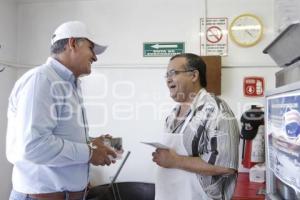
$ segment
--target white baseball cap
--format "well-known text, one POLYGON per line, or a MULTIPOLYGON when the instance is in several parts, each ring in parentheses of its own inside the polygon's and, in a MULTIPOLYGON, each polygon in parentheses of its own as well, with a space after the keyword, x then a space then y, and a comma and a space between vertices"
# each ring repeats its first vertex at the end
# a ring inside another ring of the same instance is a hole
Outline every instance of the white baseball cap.
POLYGON ((51 45, 52 45, 57 41, 62 39, 73 38, 85 38, 92 42, 94 45, 94 49, 93 49, 96 55, 98 55, 102 53, 106 50, 107 46, 100 45, 96 43, 92 36, 89 32, 85 24, 79 21, 70 21, 62 24, 58 27, 56 29, 52 36, 51 41, 51 45))

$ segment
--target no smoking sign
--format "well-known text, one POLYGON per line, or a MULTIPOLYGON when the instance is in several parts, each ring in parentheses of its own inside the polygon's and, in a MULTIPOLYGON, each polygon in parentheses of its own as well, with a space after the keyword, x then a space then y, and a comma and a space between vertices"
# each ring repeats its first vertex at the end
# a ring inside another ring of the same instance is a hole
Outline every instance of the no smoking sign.
POLYGON ((204 20, 202 17, 200 20, 200 30, 201 34, 200 43, 200 55, 217 55, 224 56, 228 54, 228 44, 227 23, 227 18, 206 18, 206 23, 205 25, 204 20))
POLYGON ((216 26, 214 26, 210 27, 207 31, 206 36, 207 41, 212 43, 216 43, 220 41, 221 41, 221 40, 223 36, 222 29, 221 31, 220 27, 216 26))

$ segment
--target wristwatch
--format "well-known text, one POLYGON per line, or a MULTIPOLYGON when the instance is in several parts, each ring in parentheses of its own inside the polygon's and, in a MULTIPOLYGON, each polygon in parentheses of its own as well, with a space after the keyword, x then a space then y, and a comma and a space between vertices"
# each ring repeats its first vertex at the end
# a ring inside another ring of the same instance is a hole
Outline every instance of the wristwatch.
POLYGON ((89 161, 90 161, 93 155, 93 150, 96 149, 97 149, 97 147, 95 144, 94 146, 92 142, 89 142, 88 145, 90 150, 89 161))
POLYGON ((88 144, 91 149, 97 149, 98 146, 97 145, 93 145, 93 143, 91 142, 88 144))

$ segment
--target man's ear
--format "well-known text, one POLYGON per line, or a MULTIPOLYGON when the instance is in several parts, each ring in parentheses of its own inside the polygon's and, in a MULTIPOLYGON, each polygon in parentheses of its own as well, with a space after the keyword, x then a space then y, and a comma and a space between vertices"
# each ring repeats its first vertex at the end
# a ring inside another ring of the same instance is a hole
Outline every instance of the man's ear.
POLYGON ((74 38, 69 38, 68 41, 67 45, 69 49, 71 49, 73 51, 76 49, 77 45, 76 39, 74 38))
POLYGON ((200 79, 199 72, 198 70, 194 70, 193 73, 192 82, 198 82, 198 79, 200 79))

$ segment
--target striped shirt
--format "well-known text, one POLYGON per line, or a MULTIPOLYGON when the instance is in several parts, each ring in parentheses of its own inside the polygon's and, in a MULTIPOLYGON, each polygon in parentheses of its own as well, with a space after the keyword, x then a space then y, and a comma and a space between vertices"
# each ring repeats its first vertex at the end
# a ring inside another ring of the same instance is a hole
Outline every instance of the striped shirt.
MULTIPOLYGON (((194 157, 198 156, 209 164, 221 166, 238 170, 239 126, 233 113, 225 101, 213 95, 208 93, 205 89, 201 89, 195 98, 190 110, 186 116, 191 112, 193 112, 193 116, 183 132, 183 143, 189 155, 194 157)), ((197 174, 198 179, 204 190, 211 199, 218 199, 227 200, 231 199, 234 191, 237 175, 238 174, 211 176, 197 174)), ((180 110, 180 105, 177 105, 166 119, 165 127, 165 131, 171 133, 179 133, 184 123, 185 117, 181 119, 175 118, 180 110)))

